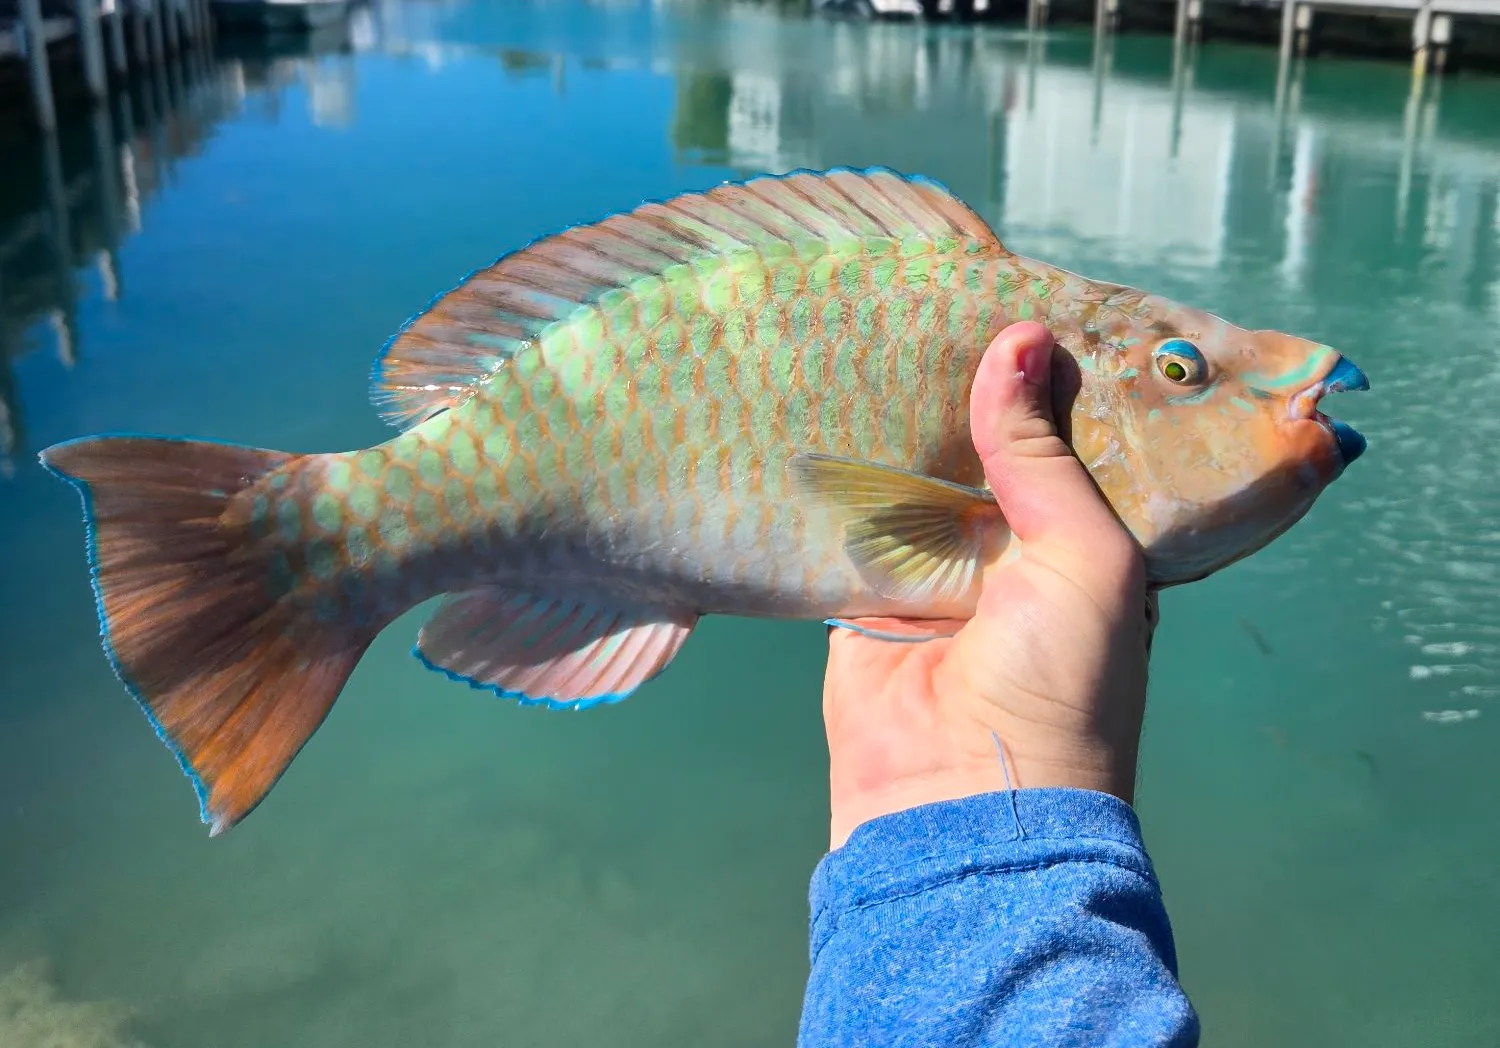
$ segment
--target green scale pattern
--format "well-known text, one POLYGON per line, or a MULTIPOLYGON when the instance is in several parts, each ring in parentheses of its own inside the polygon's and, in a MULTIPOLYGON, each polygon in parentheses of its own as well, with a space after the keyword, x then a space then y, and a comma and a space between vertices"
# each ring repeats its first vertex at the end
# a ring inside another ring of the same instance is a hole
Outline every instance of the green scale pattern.
POLYGON ((896 465, 967 483, 979 483, 979 468, 967 435, 967 386, 984 347, 1003 324, 1042 311, 1052 274, 978 241, 868 238, 844 243, 809 242, 708 257, 634 282, 552 326, 483 384, 478 395, 375 448, 312 458, 293 484, 274 478, 255 515, 303 582, 320 615, 390 616, 435 594, 491 582, 555 596, 609 594, 742 614, 880 613, 890 606, 866 587, 845 556, 834 524, 804 514, 792 498, 786 463, 796 452, 821 452, 896 465))

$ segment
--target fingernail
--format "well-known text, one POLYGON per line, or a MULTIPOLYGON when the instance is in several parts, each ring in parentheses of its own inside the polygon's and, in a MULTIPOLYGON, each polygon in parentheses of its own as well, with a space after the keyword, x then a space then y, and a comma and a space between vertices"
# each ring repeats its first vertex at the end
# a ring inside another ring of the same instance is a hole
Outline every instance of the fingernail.
POLYGON ((1050 376, 1052 346, 1045 342, 1034 342, 1026 347, 1020 356, 1021 375, 1026 381, 1035 386, 1042 386, 1050 376))

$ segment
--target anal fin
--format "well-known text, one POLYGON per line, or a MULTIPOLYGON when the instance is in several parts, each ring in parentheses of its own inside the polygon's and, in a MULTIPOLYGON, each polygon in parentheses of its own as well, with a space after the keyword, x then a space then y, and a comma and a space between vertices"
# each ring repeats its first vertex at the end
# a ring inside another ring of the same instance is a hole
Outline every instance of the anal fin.
POLYGON ((528 704, 577 709, 621 700, 665 668, 676 655, 699 619, 697 612, 649 605, 612 606, 601 603, 546 597, 489 587, 450 595, 420 633, 414 654, 427 666, 481 689, 488 689, 528 704))

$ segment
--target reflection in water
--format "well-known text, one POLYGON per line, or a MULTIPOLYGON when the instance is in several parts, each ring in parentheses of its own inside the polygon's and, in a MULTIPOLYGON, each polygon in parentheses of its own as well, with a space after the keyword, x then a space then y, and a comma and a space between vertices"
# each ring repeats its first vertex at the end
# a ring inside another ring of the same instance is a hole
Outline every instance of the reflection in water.
POLYGON ((251 94, 274 116, 284 89, 298 82, 306 91, 309 116, 314 126, 343 128, 354 121, 355 72, 351 52, 355 46, 373 47, 378 39, 371 10, 361 7, 348 23, 273 41, 240 36, 226 38, 220 60, 210 64, 198 51, 188 51, 91 112, 84 126, 63 127, 60 133, 7 146, 6 181, 0 181, 0 455, 0 477, 14 476, 17 454, 28 453, 13 368, 16 358, 47 344, 65 368, 72 369, 81 351, 77 330, 79 267, 92 263, 97 272, 102 300, 115 303, 124 291, 118 258, 123 240, 142 230, 142 206, 173 183, 176 164, 200 151, 218 123, 233 118, 251 94))
MULTIPOLYGON (((677 44, 671 143, 683 162, 726 164, 746 173, 874 162, 916 171, 956 170, 955 187, 1007 235, 1024 237, 1038 255, 1071 249, 1116 264, 1212 271, 1224 265, 1227 247, 1271 264, 1287 294, 1312 311, 1334 276, 1387 252, 1420 255, 1403 292, 1431 306, 1447 300, 1500 319, 1496 149, 1467 125, 1439 132, 1440 80, 1415 81, 1397 119, 1304 111, 1305 62, 1279 72, 1274 92, 1196 85, 1197 45, 1176 44, 1170 69, 1114 68, 1116 36, 1048 47, 1046 36, 916 31, 906 26, 836 24, 825 29, 828 57, 813 65, 777 45, 776 24, 762 19, 717 34, 686 34, 677 44), (1262 191, 1255 181, 1256 156, 1273 179, 1262 191), (944 136, 923 133, 939 113, 944 136), (1395 180, 1370 177, 1396 164, 1395 180)), ((12 360, 45 344, 69 368, 87 351, 77 334, 78 267, 93 263, 106 302, 122 295, 119 242, 141 229, 141 206, 170 183, 176 163, 199 150, 214 126, 245 106, 275 122, 286 90, 299 85, 315 127, 346 128, 355 121, 356 52, 415 53, 432 69, 483 49, 430 38, 450 5, 381 2, 358 9, 350 23, 274 44, 236 36, 213 67, 175 62, 78 128, 39 142, 12 170, 23 175, 0 225, 0 472, 13 475, 16 455, 27 454, 20 391, 10 369, 12 360)), ((1463 631, 1466 585, 1490 582, 1487 568, 1455 560, 1423 608, 1394 609, 1422 653, 1468 660, 1412 665, 1414 678, 1455 681, 1449 697, 1500 695, 1486 645, 1463 631), (1426 639, 1444 630, 1465 634, 1448 642, 1426 639)), ((561 94, 568 55, 499 46, 491 52, 509 75, 546 74, 561 94)), ((1406 418, 1375 462, 1420 457, 1422 419, 1406 418)), ((1407 544, 1410 511, 1372 522, 1372 540, 1393 532, 1407 544)), ((1445 529, 1433 520, 1433 537, 1406 548, 1397 563, 1423 564, 1445 529)), ((1465 469, 1448 451, 1440 466, 1451 477, 1465 469)), ((1472 594, 1472 616, 1488 603, 1483 586, 1472 594)), ((1488 365, 1470 381, 1493 381, 1488 365)))
POLYGON ((1439 1045, 1494 1044, 1493 936, 1469 944, 1495 910, 1457 917, 1422 896, 1436 882, 1472 908, 1493 904, 1463 877, 1494 865, 1488 779, 1475 776, 1500 723, 1500 486, 1494 482, 1500 399, 1500 141, 1492 124, 1494 85, 1430 79, 1413 91, 1400 72, 1367 63, 1288 63, 1256 50, 1153 39, 821 22, 758 5, 537 3, 489 5, 372 0, 346 28, 290 48, 225 38, 216 61, 162 70, 90 120, 15 154, 0 199, 0 450, 0 540, 26 549, 0 572, 2 610, 30 609, 36 578, 52 653, 0 646, 0 745, 65 753, 80 726, 117 711, 120 738, 89 739, 128 798, 102 818, 63 771, 0 758, 0 854, 29 857, 0 867, 0 955, 12 921, 93 957, 101 997, 132 977, 146 926, 175 928, 160 971, 188 974, 190 1004, 141 975, 170 1043, 424 1044, 440 1011, 456 1045, 485 1044, 517 1022, 516 1043, 593 1043, 627 1012, 655 1044, 785 1042, 786 1016, 764 1007, 795 1008, 803 877, 821 827, 770 825, 823 787, 816 733, 816 648, 752 623, 713 623, 655 693, 607 718, 502 721, 405 664, 406 636, 386 638, 267 816, 208 850, 184 823, 182 788, 151 739, 136 739, 93 643, 73 532, 49 545, 37 533, 76 527, 75 508, 37 476, 26 424, 52 440, 131 419, 181 419, 187 411, 128 412, 133 396, 229 414, 220 435, 302 448, 379 439, 356 378, 402 312, 489 252, 570 220, 735 174, 875 163, 942 178, 1021 252, 1205 305, 1238 321, 1335 340, 1372 376, 1373 392, 1344 406, 1372 449, 1309 518, 1263 555, 1169 599, 1192 613, 1166 620, 1145 788, 1183 941, 1224 1044, 1388 1044, 1393 1012, 1435 1017, 1438 1000, 1474 1019, 1439 1045), (140 882, 234 881, 182 922, 134 882, 102 884, 91 864, 130 863, 140 882), (1453 972, 1351 971, 1388 935, 1397 954, 1443 950, 1453 972), (148 351, 143 344, 189 321, 233 349, 148 351), (788 693, 786 676, 815 699, 794 733, 764 695, 788 693), (190 289, 147 319, 129 313, 152 281, 190 289), (129 326, 140 356, 112 361, 105 336, 129 326), (194 393, 157 392, 193 366, 233 374, 183 382, 194 393), (728 782, 750 800, 742 812, 706 802, 728 782), (214 211, 215 193, 258 195, 259 207, 214 211), (455 738, 400 749, 439 722, 455 738), (759 905, 786 925, 748 928, 759 905), (690 865, 708 887, 670 882, 690 865), (120 835, 153 834, 162 856, 120 835), (555 1004, 588 999, 599 1017, 555 1004), (204 186, 205 166, 235 184, 204 186))
MULTIPOLYGON (((714 22, 667 45, 676 90, 669 139, 682 162, 725 164, 745 173, 851 163, 958 172, 950 181, 1006 235, 1023 238, 1042 257, 1070 250, 1107 264, 1189 271, 1218 271, 1230 251, 1277 274, 1294 310, 1313 313, 1339 275, 1393 252, 1413 261, 1400 293, 1431 306, 1447 301, 1500 318, 1496 147, 1469 121, 1439 130, 1441 80, 1415 80, 1399 114, 1319 113, 1304 101, 1305 61, 1279 69, 1274 89, 1262 95, 1238 84, 1198 85, 1199 46, 1178 41, 1167 70, 1143 64, 1138 43, 1110 35, 1051 43, 1045 35, 913 31, 909 26, 835 24, 820 28, 828 53, 812 64, 779 33, 781 22, 752 11, 745 23, 714 22), (1131 49, 1126 68, 1115 68, 1116 48, 1131 49), (944 135, 925 133, 939 113, 944 135), (1370 176, 1395 165, 1395 179, 1370 176)), ((35 144, 29 164, 36 172, 5 194, 12 206, 0 227, 0 474, 11 476, 26 446, 22 397, 10 361, 44 345, 69 369, 87 350, 77 337, 78 267, 93 263, 106 302, 122 295, 119 242, 141 229, 141 206, 171 182, 176 163, 199 150, 215 125, 246 107, 275 123, 287 89, 301 88, 314 126, 345 129, 355 121, 356 53, 415 54, 430 70, 487 51, 512 76, 546 75, 562 94, 569 55, 509 46, 487 48, 438 40, 438 25, 463 5, 380 2, 358 8, 349 23, 273 44, 235 36, 212 67, 193 52, 95 114, 88 126, 35 144)), ((1455 550, 1445 536, 1470 528, 1446 502, 1436 517, 1402 499, 1367 521, 1372 541, 1421 570, 1432 556, 1450 555, 1441 574, 1416 581, 1417 605, 1390 609, 1423 659, 1411 665, 1412 678, 1444 686, 1446 699, 1500 696, 1500 648, 1480 638, 1500 634, 1500 617, 1489 621, 1489 544, 1455 550)), ((1370 469, 1404 470, 1437 448, 1422 441, 1427 418, 1406 416, 1388 431, 1370 469)), ((1484 477, 1483 440, 1471 439, 1472 466, 1450 446, 1429 468, 1441 472, 1429 496, 1471 470, 1484 477)), ((1432 418, 1444 417, 1495 376, 1490 361, 1475 360, 1470 378, 1432 418)), ((1463 504, 1500 529, 1494 504, 1463 504)), ((1399 370, 1381 386, 1395 395, 1405 380, 1399 370)))

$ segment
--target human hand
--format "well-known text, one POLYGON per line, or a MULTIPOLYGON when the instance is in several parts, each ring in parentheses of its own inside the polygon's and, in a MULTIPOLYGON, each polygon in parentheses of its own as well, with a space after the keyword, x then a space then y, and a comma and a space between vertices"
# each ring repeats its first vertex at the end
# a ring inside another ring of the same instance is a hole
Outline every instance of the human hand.
POLYGON ((971 431, 989 485, 1017 541, 985 569, 976 613, 954 636, 917 643, 896 643, 833 627, 824 692, 824 714, 830 752, 831 846, 837 849, 863 821, 923 804, 1002 789, 1065 786, 1104 791, 1131 803, 1145 702, 1149 649, 1157 618, 1155 592, 1147 593, 1141 552, 1056 429, 1053 414, 1054 340, 1042 325, 1025 321, 1004 329, 987 350, 971 387, 971 431))

